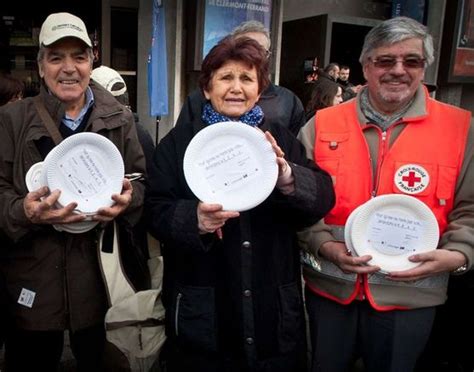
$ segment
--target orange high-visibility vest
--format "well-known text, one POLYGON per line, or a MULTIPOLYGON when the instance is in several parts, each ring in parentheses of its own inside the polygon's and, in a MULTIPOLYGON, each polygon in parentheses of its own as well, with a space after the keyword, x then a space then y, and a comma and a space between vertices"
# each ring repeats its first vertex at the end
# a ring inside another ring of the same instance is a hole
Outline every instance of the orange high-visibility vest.
POLYGON ((446 229, 447 217, 452 208, 456 183, 464 157, 464 153, 470 121, 470 112, 433 100, 427 96, 426 103, 427 115, 403 120, 407 125, 390 148, 388 141, 391 133, 390 127, 385 134, 380 130, 378 150, 377 171, 373 174, 369 150, 361 125, 358 120, 355 100, 317 112, 315 122, 316 140, 314 146, 314 157, 319 166, 329 172, 333 178, 336 196, 336 205, 324 219, 327 224, 344 225, 350 213, 358 206, 369 200, 373 196, 394 193, 404 193, 415 197, 424 202, 433 212, 437 219, 441 234, 446 229))

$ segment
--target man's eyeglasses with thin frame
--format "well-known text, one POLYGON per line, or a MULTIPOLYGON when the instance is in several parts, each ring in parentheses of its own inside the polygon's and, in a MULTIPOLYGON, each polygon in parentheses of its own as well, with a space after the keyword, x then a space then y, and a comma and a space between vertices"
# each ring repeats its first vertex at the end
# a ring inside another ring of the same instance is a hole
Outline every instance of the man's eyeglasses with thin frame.
POLYGON ((368 57, 368 60, 373 63, 374 66, 381 69, 392 69, 400 61, 405 68, 410 69, 417 69, 424 68, 426 64, 426 59, 424 58, 414 56, 410 57, 400 58, 400 59, 392 57, 386 56, 375 58, 368 57))

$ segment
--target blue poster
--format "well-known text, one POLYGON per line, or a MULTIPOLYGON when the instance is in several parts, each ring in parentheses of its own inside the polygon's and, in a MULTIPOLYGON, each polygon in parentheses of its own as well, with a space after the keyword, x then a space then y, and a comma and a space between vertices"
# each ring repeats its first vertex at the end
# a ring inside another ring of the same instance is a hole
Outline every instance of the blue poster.
POLYGON ((409 17, 416 20, 421 23, 424 23, 425 5, 425 0, 392 0, 392 17, 403 16, 409 17))
POLYGON ((243 22, 251 20, 260 21, 270 31, 271 20, 272 0, 206 0, 205 5, 204 35, 203 46, 203 57, 205 57, 212 47, 220 40, 227 35, 236 27, 243 22))

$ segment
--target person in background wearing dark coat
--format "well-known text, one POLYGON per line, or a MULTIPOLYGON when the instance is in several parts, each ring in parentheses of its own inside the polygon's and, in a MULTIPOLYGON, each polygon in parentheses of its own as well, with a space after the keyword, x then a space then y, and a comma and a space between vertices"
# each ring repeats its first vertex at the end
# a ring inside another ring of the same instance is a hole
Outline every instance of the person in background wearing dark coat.
POLYGON ((190 121, 178 123, 156 148, 146 203, 151 232, 162 244, 164 260, 163 299, 167 314, 166 323, 167 338, 166 365, 168 372, 223 372, 227 371, 282 372, 305 371, 306 350, 304 317, 301 284, 301 268, 296 239, 296 231, 319 220, 332 208, 334 201, 331 179, 316 165, 307 159, 304 148, 285 126, 268 118, 257 103, 262 93, 268 85, 268 60, 264 49, 254 39, 229 36, 219 42, 203 60, 199 84, 206 102, 190 121), (266 200, 252 209, 242 212, 223 210, 221 204, 211 204, 199 201, 187 185, 183 171, 183 157, 188 144, 199 131, 218 121, 239 121, 263 130, 277 157, 278 179, 275 187, 266 200))
MULTIPOLYGON (((92 70, 91 78, 98 83, 113 95, 117 101, 130 110, 131 109, 127 87, 125 81, 117 71, 107 66, 103 65, 92 70)), ((138 138, 143 150, 146 159, 147 171, 148 171, 152 161, 153 154, 155 147, 152 137, 145 127, 139 122, 139 118, 137 113, 133 112, 138 138)))
MULTIPOLYGON (((136 290, 145 290, 151 288, 151 281, 147 261, 150 257, 148 247, 148 243, 145 219, 144 215, 140 222, 135 225, 131 231, 127 232, 119 225, 119 238, 122 243, 120 251, 125 272, 136 290)), ((107 66, 103 65, 92 70, 91 78, 98 83, 113 95, 117 101, 130 110, 130 106, 129 97, 126 84, 121 75, 115 70, 107 66)), ((133 113, 139 142, 145 155, 147 174, 149 173, 153 157, 155 147, 152 139, 149 133, 146 129, 139 121, 138 114, 133 113)), ((143 175, 145 186, 147 176, 143 175)))
POLYGON ((339 83, 343 90, 343 92, 342 97, 344 102, 350 99, 355 97, 362 86, 360 85, 354 86, 349 80, 350 73, 350 69, 348 66, 342 65, 341 64, 340 69, 338 83, 339 83))
POLYGON ((54 226, 84 221, 87 216, 76 211, 77 201, 63 206, 56 205, 62 190, 50 190, 45 186, 29 192, 25 183, 25 175, 32 165, 42 161, 55 145, 46 127, 39 110, 52 121, 63 138, 73 136, 81 132, 94 132, 106 137, 116 145, 122 156, 126 173, 146 173, 143 152, 138 141, 132 114, 121 105, 103 88, 90 80, 93 59, 92 44, 83 20, 69 13, 55 13, 48 16, 42 25, 39 36, 38 66, 42 84, 38 97, 24 99, 0 108, 0 136, 2 143, 0 151, 0 228, 12 243, 0 248, 0 271, 5 280, 8 297, 8 308, 13 318, 5 343, 6 371, 57 371, 63 350, 64 332, 68 330, 72 351, 77 363, 77 371, 101 371, 105 341, 104 317, 108 307, 107 296, 97 257, 99 229, 114 220, 123 225, 133 225, 140 218, 144 195, 144 184, 124 179, 121 193, 112 195, 113 204, 109 207, 100 208, 89 218, 99 223, 94 229, 74 235, 54 226))
MULTIPOLYGON (((286 88, 276 85, 270 82, 268 86, 261 94, 258 103, 267 118, 286 127, 296 136, 301 128, 305 123, 304 107, 299 98, 291 91, 286 88)), ((266 51, 267 58, 271 57, 271 44, 270 35, 268 31, 261 22, 255 21, 248 21, 243 23, 233 30, 231 34, 235 37, 249 37, 259 42, 266 51)), ((199 88, 193 92, 186 98, 176 124, 183 122, 189 122, 195 119, 195 115, 201 111, 206 100, 199 88)))
POLYGON ((318 80, 321 79, 327 79, 331 81, 336 82, 338 81, 340 69, 339 64, 332 62, 334 63, 329 63, 323 70, 319 69, 318 74, 318 80))

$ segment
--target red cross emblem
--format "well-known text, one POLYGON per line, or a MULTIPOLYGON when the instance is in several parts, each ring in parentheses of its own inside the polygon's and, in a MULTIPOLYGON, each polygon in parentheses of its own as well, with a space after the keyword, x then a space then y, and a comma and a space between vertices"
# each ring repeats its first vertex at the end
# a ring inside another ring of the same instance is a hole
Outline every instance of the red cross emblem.
POLYGON ((403 176, 402 179, 403 181, 408 182, 408 186, 411 187, 415 186, 415 183, 417 183, 421 182, 421 177, 416 177, 416 176, 415 172, 411 171, 410 171, 408 175, 409 176, 403 176))
POLYGON ((395 172, 394 177, 394 181, 395 185, 402 193, 409 194, 418 194, 424 191, 428 187, 430 180, 430 176, 427 170, 422 166, 418 164, 404 164, 398 168, 395 172))

